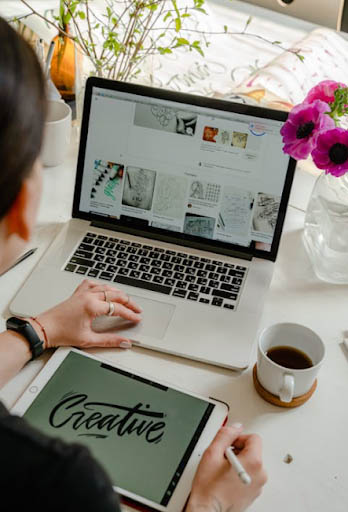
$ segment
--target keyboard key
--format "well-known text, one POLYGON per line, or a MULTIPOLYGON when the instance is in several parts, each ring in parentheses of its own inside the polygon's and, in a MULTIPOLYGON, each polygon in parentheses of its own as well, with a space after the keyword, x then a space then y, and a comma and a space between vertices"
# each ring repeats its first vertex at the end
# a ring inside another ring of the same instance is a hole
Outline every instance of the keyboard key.
POLYGON ((138 266, 138 263, 130 261, 127 266, 130 270, 136 270, 138 266))
POLYGON ((85 236, 83 239, 83 243, 88 244, 92 244, 93 242, 93 237, 91 237, 85 236))
POLYGON ((224 263, 224 266, 227 268, 233 268, 231 269, 235 268, 235 265, 230 263, 224 263))
POLYGON ((95 238, 97 235, 96 234, 91 232, 87 232, 86 236, 90 238, 95 238))
POLYGON ((184 258, 182 264, 186 267, 191 267, 193 265, 193 261, 189 259, 186 258, 185 260, 184 258))
POLYGON ((78 250, 80 250, 92 252, 94 251, 95 247, 94 245, 83 243, 81 243, 78 248, 78 250))
POLYGON ((174 279, 180 280, 184 280, 185 276, 184 274, 179 272, 175 272, 173 276, 174 279))
POLYGON ((232 283, 237 285, 241 285, 242 283, 242 279, 234 277, 232 280, 232 283))
POLYGON ((105 255, 107 249, 103 247, 98 247, 95 249, 95 253, 98 254, 105 255))
POLYGON ((185 277, 184 278, 187 283, 194 283, 196 279, 196 277, 194 276, 185 274, 185 277))
POLYGON ((152 268, 157 268, 161 267, 162 263, 160 260, 152 260, 151 263, 152 268))
POLYGON ((162 265, 162 268, 168 270, 172 270, 174 266, 173 264, 168 262, 164 262, 162 265))
POLYGON ((118 243, 119 241, 119 239, 117 238, 109 238, 109 242, 110 241, 114 243, 118 243))
POLYGON ((206 264, 205 269, 206 270, 212 272, 214 272, 216 268, 216 266, 211 264, 206 264))
POLYGON ((100 262, 96 264, 95 267, 98 270, 105 270, 107 266, 107 264, 105 263, 100 263, 100 262))
POLYGON ((200 258, 198 256, 194 255, 189 255, 189 259, 193 260, 197 260, 200 258))
POLYGON ((159 253, 164 253, 164 249, 162 248, 155 247, 154 250, 155 251, 159 253))
POLYGON ((88 269, 88 267, 80 266, 79 266, 76 271, 76 273, 84 275, 87 273, 88 269))
POLYGON ((173 276, 173 272, 169 270, 163 270, 161 275, 165 277, 170 278, 173 276))
POLYGON ((154 276, 153 281, 153 282, 157 283, 161 283, 159 284, 163 283, 164 279, 164 277, 162 276, 154 276))
POLYGON ((116 262, 116 258, 112 257, 106 257, 105 259, 105 263, 110 264, 114 264, 116 262))
POLYGON ((176 288, 173 292, 172 295, 173 296, 183 298, 185 298, 187 293, 185 290, 176 288))
POLYGON ((176 255, 176 252, 172 250, 166 250, 165 253, 172 256, 176 255))
POLYGON ((187 258, 187 254, 185 253, 177 253, 177 256, 183 258, 187 258))
POLYGON ((140 258, 138 255, 135 255, 131 254, 128 258, 128 260, 134 262, 138 262, 140 258))
POLYGON ((173 279, 167 278, 166 280, 165 278, 164 284, 168 286, 173 287, 175 284, 175 280, 173 279))
POLYGON ((142 256, 146 256, 148 255, 148 251, 144 249, 138 249, 137 254, 137 255, 142 256))
POLYGON ((160 259, 162 261, 168 262, 170 259, 170 255, 166 254, 161 254, 160 259))
POLYGON ((123 252, 118 252, 117 256, 119 259, 126 260, 128 257, 127 253, 123 252))
POLYGON ((108 248, 109 249, 114 249, 116 244, 110 241, 106 241, 108 242, 105 242, 104 247, 108 248))
POLYGON ((93 244, 95 246, 100 247, 104 245, 104 241, 97 238, 95 238, 93 244))
POLYGON ((134 242, 132 242, 131 245, 132 247, 139 248, 141 247, 141 244, 134 242))
POLYGON ((213 260, 212 263, 215 265, 219 266, 223 265, 223 262, 217 260, 213 260))
POLYGON ((196 275, 196 271, 195 269, 191 267, 187 267, 185 270, 185 273, 188 275, 194 276, 196 275))
POLYGON ((200 303, 209 304, 210 302, 210 300, 206 298, 200 298, 199 301, 200 303))
POLYGON ((203 286, 207 285, 208 281, 208 279, 206 278, 198 278, 197 280, 197 284, 199 285, 203 285, 203 286))
POLYGON ((237 294, 236 294, 222 290, 219 290, 215 289, 212 291, 212 295, 216 297, 225 298, 231 300, 236 300, 237 298, 237 294))
POLYGON ((97 238, 101 240, 107 240, 107 236, 103 235, 97 235, 97 238))
POLYGON ((182 281, 179 281, 176 283, 176 287, 182 289, 186 289, 187 287, 187 283, 186 283, 182 281))
POLYGON ((64 270, 65 270, 69 272, 74 272, 77 267, 77 265, 69 263, 68 263, 65 268, 64 270))
POLYGON ((223 300, 220 298, 214 297, 211 304, 215 306, 221 307, 223 304, 223 300))
POLYGON ((197 273, 197 277, 202 277, 204 278, 208 276, 208 272, 205 270, 198 270, 197 273))
POLYGON ((182 262, 182 258, 181 258, 177 256, 173 256, 171 259, 171 262, 175 264, 181 264, 182 262))
POLYGON ((227 275, 221 275, 220 280, 220 282, 225 283, 229 283, 231 281, 231 277, 227 275))
POLYGON ((125 276, 127 276, 130 272, 131 271, 127 268, 120 268, 118 272, 118 275, 125 276))
POLYGON ((227 268, 222 266, 221 266, 217 268, 216 272, 220 274, 226 274, 227 272, 227 268))
POLYGON ((187 297, 190 300, 197 301, 199 297, 199 294, 194 292, 190 292, 187 297))
POLYGON ((155 267, 151 267, 150 269, 150 273, 154 275, 160 275, 162 270, 159 268, 155 267))
POLYGON ((150 267, 151 266, 142 264, 140 265, 139 266, 139 270, 142 272, 148 272, 150 271, 150 267))
POLYGON ((111 257, 115 257, 117 253, 117 251, 112 249, 108 249, 106 252, 106 255, 111 257))
POLYGON ((137 252, 137 248, 135 247, 129 246, 126 251, 129 254, 135 254, 137 252))
POLYGON ((223 290, 231 292, 238 292, 240 288, 238 285, 228 284, 223 283, 220 285, 220 289, 223 290))
POLYGON ((143 248, 146 250, 152 251, 153 249, 153 247, 149 245, 143 245, 143 248))
POLYGON ((182 265, 178 265, 178 264, 174 266, 174 270, 178 272, 183 272, 185 271, 185 267, 182 265))
POLYGON ((211 293, 211 289, 210 287, 202 286, 200 289, 200 293, 210 295, 211 293))
POLYGON ((104 271, 105 272, 101 272, 99 276, 100 279, 111 281, 113 277, 114 274, 113 273, 104 271))
POLYGON ((94 266, 94 262, 90 260, 73 256, 68 263, 80 265, 87 267, 92 267, 94 266))
POLYGON ((105 269, 109 272, 112 272, 114 275, 118 270, 118 268, 116 266, 112 265, 108 265, 107 269, 105 269))
POLYGON ((116 266, 120 268, 124 268, 127 267, 127 261, 125 260, 117 260, 115 263, 116 266))
POLYGON ((116 250, 121 251, 126 251, 127 248, 126 245, 125 245, 121 243, 119 244, 117 244, 116 249, 116 250))
POLYGON ((155 251, 151 251, 149 254, 149 257, 153 259, 155 259, 159 258, 159 253, 155 251))
POLYGON ((229 309, 233 310, 235 306, 231 304, 227 303, 225 303, 223 307, 227 309, 229 309))
POLYGON ((209 282, 209 286, 212 288, 217 288, 219 287, 219 283, 218 281, 210 280, 209 282))
POLYGON ((246 271, 248 269, 246 267, 237 265, 236 268, 238 270, 246 271))
POLYGON ((136 279, 132 279, 131 277, 123 276, 118 274, 113 281, 118 283, 127 285, 139 288, 141 288, 157 292, 169 295, 171 291, 171 287, 162 285, 154 282, 141 281, 136 279))
POLYGON ((210 272, 208 276, 209 279, 218 280, 219 280, 219 276, 220 278, 219 274, 212 272, 210 272))
POLYGON ((92 277, 96 278, 98 275, 99 273, 100 272, 95 269, 90 269, 88 273, 89 278, 90 277, 92 277))
POLYGON ((140 259, 140 263, 146 264, 146 265, 150 264, 151 260, 150 258, 146 257, 141 257, 140 259))
POLYGON ((127 246, 131 244, 131 242, 127 240, 123 240, 120 242, 124 245, 128 245, 127 246))
POLYGON ((142 273, 141 278, 142 280, 147 281, 151 281, 152 277, 152 275, 148 273, 144 273, 146 272, 142 273))
POLYGON ((139 279, 141 274, 142 273, 136 270, 132 270, 131 272, 130 270, 129 276, 130 278, 139 279))
POLYGON ((199 285, 195 284, 189 284, 188 286, 188 290, 196 292, 200 291, 199 290, 199 285))
POLYGON ((236 270, 231 269, 230 271, 229 269, 229 275, 237 278, 243 278, 245 274, 245 272, 244 271, 236 270))

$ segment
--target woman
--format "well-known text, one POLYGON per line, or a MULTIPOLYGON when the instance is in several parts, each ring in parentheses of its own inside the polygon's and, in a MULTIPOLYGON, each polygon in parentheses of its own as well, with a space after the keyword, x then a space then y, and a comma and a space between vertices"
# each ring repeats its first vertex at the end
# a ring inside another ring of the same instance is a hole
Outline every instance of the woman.
MULTIPOLYGON (((8 268, 27 243, 33 231, 41 190, 41 170, 38 158, 41 144, 45 115, 44 82, 39 64, 31 47, 0 17, 0 269, 0 273, 8 268)), ((1 475, 0 484, 2 503, 10 503, 14 510, 30 505, 37 511, 74 510, 120 511, 117 495, 113 492, 110 479, 85 447, 50 438, 31 428, 24 419, 12 416, 0 403, 0 433, 1 475)), ((0 334, 0 386, 2 386, 30 360, 44 349, 66 345, 84 347, 113 347, 130 348, 130 340, 115 334, 95 333, 90 326, 94 317, 109 313, 111 301, 114 306, 114 314, 134 322, 139 322, 141 310, 125 293, 110 286, 84 281, 73 295, 61 304, 31 319, 25 319, 27 332, 19 331, 9 323, 8 330, 0 334)), ((246 509, 260 492, 266 479, 261 462, 261 441, 256 435, 242 435, 242 425, 220 429, 212 444, 205 452, 193 483, 191 495, 186 508, 188 512, 200 511, 231 510, 239 512, 246 509), (224 449, 232 444, 236 447, 241 461, 253 479, 250 486, 243 485, 224 457, 224 449)))

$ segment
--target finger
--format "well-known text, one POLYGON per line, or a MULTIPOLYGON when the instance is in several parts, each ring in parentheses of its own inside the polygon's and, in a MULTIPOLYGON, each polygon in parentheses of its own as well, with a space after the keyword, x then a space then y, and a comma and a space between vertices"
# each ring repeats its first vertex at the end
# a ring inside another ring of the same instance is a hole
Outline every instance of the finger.
POLYGON ((219 457, 224 456, 225 449, 233 445, 234 441, 239 437, 243 429, 243 426, 227 426, 221 428, 216 435, 210 446, 212 451, 219 457))
MULTIPOLYGON (((123 291, 114 289, 108 289, 107 292, 107 301, 111 301, 122 305, 130 309, 136 313, 141 313, 142 309, 123 291)), ((98 293, 99 300, 105 301, 104 291, 98 293)))
POLYGON ((94 337, 90 341, 88 345, 92 347, 115 348, 128 349, 132 348, 132 342, 127 338, 121 336, 114 333, 96 333, 94 337))
MULTIPOLYGON (((114 311, 112 316, 119 316, 124 319, 134 323, 138 323, 141 319, 141 316, 125 306, 117 302, 113 302, 114 306, 114 311)), ((101 301, 96 301, 93 305, 93 313, 97 316, 108 315, 110 310, 109 302, 101 301)))
POLYGON ((85 279, 77 286, 74 293, 84 291, 90 289, 93 285, 94 284, 92 281, 85 279))
POLYGON ((262 441, 260 437, 256 434, 252 434, 248 435, 242 436, 238 439, 238 443, 240 443, 240 447, 243 443, 243 447, 240 450, 239 455, 238 455, 241 460, 258 462, 261 461, 262 455, 262 441))

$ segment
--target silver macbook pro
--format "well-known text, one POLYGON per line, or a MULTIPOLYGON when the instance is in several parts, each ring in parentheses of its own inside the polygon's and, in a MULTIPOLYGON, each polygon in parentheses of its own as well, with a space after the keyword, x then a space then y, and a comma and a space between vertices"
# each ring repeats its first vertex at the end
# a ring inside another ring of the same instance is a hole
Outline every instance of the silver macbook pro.
POLYGON ((283 153, 280 129, 287 117, 286 113, 214 99, 96 78, 87 80, 72 217, 63 228, 10 305, 12 314, 33 316, 68 297, 84 278, 107 282, 126 291, 144 310, 142 322, 137 327, 107 316, 95 329, 115 329, 123 332, 140 346, 230 368, 248 367, 266 293, 269 287, 276 258, 296 162, 283 153))

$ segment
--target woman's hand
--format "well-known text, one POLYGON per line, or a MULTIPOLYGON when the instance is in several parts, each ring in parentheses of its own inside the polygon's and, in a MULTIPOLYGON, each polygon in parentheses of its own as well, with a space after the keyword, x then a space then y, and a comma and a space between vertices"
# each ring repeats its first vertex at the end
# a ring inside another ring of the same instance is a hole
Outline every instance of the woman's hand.
POLYGON ((242 435, 242 427, 238 425, 230 427, 222 427, 211 444, 205 452, 198 467, 193 483, 190 497, 185 512, 244 512, 259 495, 267 479, 266 474, 262 466, 262 447, 260 437, 254 434, 250 435, 242 435), (242 483, 235 470, 224 456, 225 450, 232 444, 235 448, 235 453, 252 480, 250 486, 242 483))
MULTIPOLYGON (((93 319, 103 315, 107 315, 110 309, 109 302, 113 302, 114 308, 113 316, 117 316, 134 323, 138 323, 141 319, 140 313, 142 311, 126 293, 111 286, 85 280, 80 284, 71 297, 49 310, 37 316, 37 320, 45 330, 47 338, 46 348, 70 345, 83 348, 96 347, 112 347, 131 348, 131 343, 129 339, 119 334, 111 332, 95 332, 92 327, 93 319)), ((37 329, 37 325, 32 320, 32 325, 37 329)), ((41 339, 44 337, 40 334, 41 339)))

